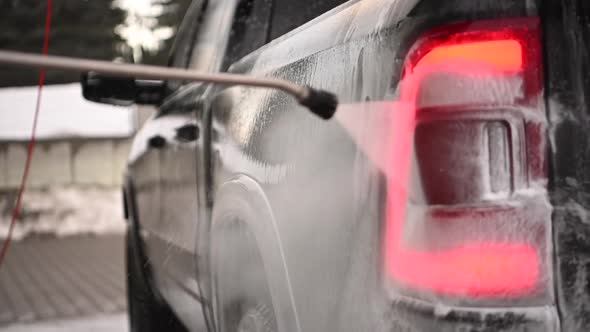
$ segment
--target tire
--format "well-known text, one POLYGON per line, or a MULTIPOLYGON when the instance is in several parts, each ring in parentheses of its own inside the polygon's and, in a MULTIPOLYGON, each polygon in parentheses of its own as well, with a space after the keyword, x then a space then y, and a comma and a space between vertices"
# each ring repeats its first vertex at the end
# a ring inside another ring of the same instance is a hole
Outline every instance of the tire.
POLYGON ((130 332, 147 332, 158 331, 185 332, 186 328, 182 325, 167 305, 156 298, 150 288, 147 279, 149 268, 142 257, 134 244, 133 237, 133 231, 129 228, 126 235, 126 258, 127 280, 127 289, 128 309, 130 328, 130 332))
POLYGON ((215 313, 216 323, 219 332, 278 332, 277 323, 262 259, 253 237, 241 223, 233 222, 223 226, 223 230, 213 238, 212 259, 212 267, 216 315, 215 313))

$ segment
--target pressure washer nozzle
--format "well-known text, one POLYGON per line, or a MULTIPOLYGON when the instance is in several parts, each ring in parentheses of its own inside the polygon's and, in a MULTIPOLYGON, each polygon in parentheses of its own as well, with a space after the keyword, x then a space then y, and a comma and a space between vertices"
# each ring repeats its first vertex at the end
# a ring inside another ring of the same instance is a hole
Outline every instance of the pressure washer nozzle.
POLYGON ((299 98, 299 103, 303 106, 307 107, 311 112, 325 120, 331 119, 335 113, 338 105, 338 101, 337 96, 327 91, 314 89, 310 87, 307 87, 307 93, 299 98))

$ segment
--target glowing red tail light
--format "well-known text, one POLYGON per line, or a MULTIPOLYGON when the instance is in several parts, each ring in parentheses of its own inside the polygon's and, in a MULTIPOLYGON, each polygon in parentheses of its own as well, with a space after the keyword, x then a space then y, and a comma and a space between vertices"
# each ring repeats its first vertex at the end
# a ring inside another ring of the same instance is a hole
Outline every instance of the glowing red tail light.
POLYGON ((392 129, 394 133, 392 145, 394 159, 389 175, 387 224, 385 239, 385 262, 388 278, 395 290, 419 296, 499 301, 504 299, 525 298, 543 300, 547 299, 550 280, 549 257, 550 208, 546 198, 544 115, 542 99, 542 76, 539 21, 536 17, 460 24, 435 30, 417 42, 406 59, 406 67, 399 89, 404 115, 397 116, 392 129))
POLYGON ((413 68, 428 66, 445 64, 450 62, 459 61, 493 66, 499 71, 519 71, 523 69, 522 56, 523 51, 521 43, 517 40, 511 39, 503 40, 481 41, 468 42, 460 44, 445 45, 436 47, 431 50, 423 57, 419 61, 413 68))

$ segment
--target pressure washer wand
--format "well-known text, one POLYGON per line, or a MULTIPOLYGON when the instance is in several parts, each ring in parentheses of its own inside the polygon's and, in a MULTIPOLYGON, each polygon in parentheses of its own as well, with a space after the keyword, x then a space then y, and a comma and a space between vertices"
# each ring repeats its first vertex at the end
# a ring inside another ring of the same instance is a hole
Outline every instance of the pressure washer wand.
POLYGON ((58 56, 49 56, 18 52, 0 50, 0 64, 72 71, 83 73, 92 72, 99 74, 137 79, 154 80, 176 80, 214 83, 231 86, 237 85, 281 90, 293 96, 301 105, 306 107, 313 113, 324 119, 330 119, 335 113, 338 103, 337 97, 329 92, 295 84, 289 81, 275 78, 264 78, 245 75, 225 73, 206 73, 182 69, 147 65, 127 64, 58 56))

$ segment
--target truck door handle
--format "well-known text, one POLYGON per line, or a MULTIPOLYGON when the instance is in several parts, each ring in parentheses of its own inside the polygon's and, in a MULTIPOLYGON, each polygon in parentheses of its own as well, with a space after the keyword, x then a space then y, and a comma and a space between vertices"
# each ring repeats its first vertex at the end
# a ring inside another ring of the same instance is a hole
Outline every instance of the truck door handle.
POLYGON ((148 141, 148 146, 149 148, 158 149, 164 148, 166 146, 167 142, 165 138, 159 135, 154 135, 156 136, 152 136, 148 141))
POLYGON ((180 142, 192 142, 198 140, 200 132, 200 131, 198 126, 194 124, 188 124, 180 127, 176 128, 176 135, 175 139, 180 142))

